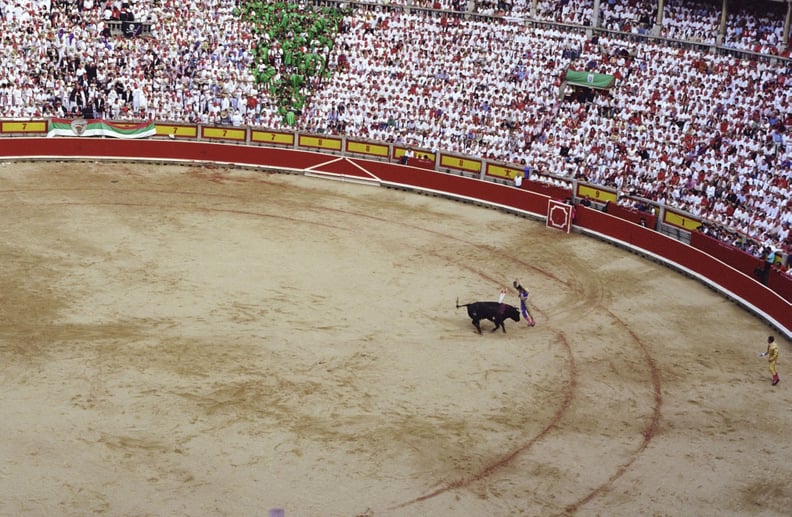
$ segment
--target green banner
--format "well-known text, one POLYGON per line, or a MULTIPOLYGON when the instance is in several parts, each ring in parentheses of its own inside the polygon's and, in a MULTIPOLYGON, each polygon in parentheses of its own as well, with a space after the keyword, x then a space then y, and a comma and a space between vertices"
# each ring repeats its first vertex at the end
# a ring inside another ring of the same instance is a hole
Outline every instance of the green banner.
POLYGON ((566 74, 565 80, 568 84, 590 88, 604 89, 613 88, 615 81, 615 77, 612 75, 578 71, 568 70, 566 74))

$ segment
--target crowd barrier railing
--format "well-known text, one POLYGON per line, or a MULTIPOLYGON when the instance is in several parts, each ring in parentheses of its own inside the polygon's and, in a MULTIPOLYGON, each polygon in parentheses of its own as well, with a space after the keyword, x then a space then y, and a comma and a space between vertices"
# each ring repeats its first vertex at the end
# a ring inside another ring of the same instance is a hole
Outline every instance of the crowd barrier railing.
POLYGON ((674 47, 695 50, 704 54, 712 52, 728 55, 743 59, 789 65, 792 64, 792 59, 788 55, 772 54, 764 54, 748 50, 744 50, 720 43, 708 43, 689 40, 670 38, 652 33, 652 29, 637 33, 611 29, 600 26, 582 25, 533 17, 529 15, 515 16, 510 14, 494 15, 477 13, 469 9, 464 11, 443 10, 412 4, 411 2, 395 3, 351 2, 345 0, 309 0, 309 3, 320 6, 336 6, 342 9, 352 6, 380 11, 392 11, 417 12, 439 17, 443 15, 496 23, 515 23, 535 28, 560 30, 566 32, 576 32, 608 36, 631 42, 651 42, 674 47))
MULTIPOLYGON (((165 124, 164 138, 157 124, 159 138, 138 139, 47 137, 0 138, 0 160, 32 160, 97 159, 195 164, 216 164, 294 172, 367 182, 387 187, 414 190, 487 205, 536 219, 544 219, 549 200, 557 200, 558 193, 575 192, 571 189, 546 192, 531 190, 531 184, 518 188, 507 182, 488 181, 481 170, 478 174, 464 174, 464 169, 452 171, 403 165, 393 158, 393 144, 375 144, 388 147, 390 158, 341 154, 358 140, 333 137, 332 145, 325 142, 326 135, 296 135, 292 144, 256 145, 252 129, 231 128, 247 134, 242 141, 220 138, 223 128, 196 128, 195 133, 205 138, 171 138, 173 126, 165 124)), ((611 242, 669 266, 701 281, 742 305, 788 337, 792 337, 792 302, 755 277, 698 248, 630 220, 597 209, 579 206, 574 223, 576 231, 611 242)), ((285 133, 272 132, 277 138, 285 133)), ((436 165, 442 161, 438 153, 436 165)), ((0 128, 8 128, 0 121, 0 128)))

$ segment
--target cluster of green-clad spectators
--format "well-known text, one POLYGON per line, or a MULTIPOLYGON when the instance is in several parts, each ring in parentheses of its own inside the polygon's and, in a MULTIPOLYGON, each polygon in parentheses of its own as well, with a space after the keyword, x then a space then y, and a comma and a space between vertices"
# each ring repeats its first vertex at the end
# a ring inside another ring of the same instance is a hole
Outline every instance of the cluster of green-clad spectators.
POLYGON ((254 56, 253 73, 257 83, 266 85, 275 100, 278 111, 286 124, 294 125, 304 106, 311 87, 316 80, 328 75, 327 58, 333 47, 335 36, 339 28, 343 15, 339 8, 317 7, 280 1, 273 3, 261 0, 251 0, 241 3, 235 10, 235 14, 253 25, 254 46, 251 50, 254 56))

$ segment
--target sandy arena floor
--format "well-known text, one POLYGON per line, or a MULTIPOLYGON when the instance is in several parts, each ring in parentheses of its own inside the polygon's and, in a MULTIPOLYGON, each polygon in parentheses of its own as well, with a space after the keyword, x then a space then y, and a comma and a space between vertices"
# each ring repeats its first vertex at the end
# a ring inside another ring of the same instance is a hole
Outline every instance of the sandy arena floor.
POLYGON ((291 175, 192 167, 87 163, 0 163, 0 294, 0 412, 0 515, 253 516, 281 507, 287 516, 789 515, 792 504, 792 372, 790 343, 781 338, 780 384, 772 389, 766 361, 757 357, 770 331, 762 322, 705 287, 656 264, 585 236, 548 230, 541 223, 471 205, 380 188, 291 175), (491 300, 517 276, 529 287, 536 328, 507 321, 507 332, 477 334, 457 301, 491 300))

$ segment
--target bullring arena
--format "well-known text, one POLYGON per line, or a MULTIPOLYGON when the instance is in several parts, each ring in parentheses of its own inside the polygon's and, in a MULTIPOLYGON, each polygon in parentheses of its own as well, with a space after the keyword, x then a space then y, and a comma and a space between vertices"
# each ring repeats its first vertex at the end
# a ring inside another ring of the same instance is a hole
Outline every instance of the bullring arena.
POLYGON ((790 424, 792 333, 792 2, 760 0, 375 0, 371 2, 219 0, 0 0, 0 214, 0 295, 0 412, 0 516, 319 516, 782 516, 792 509, 790 424), (496 299, 502 287, 516 306, 515 278, 527 288, 536 326, 506 320, 506 331, 476 333, 462 303, 496 299), (768 334, 779 339, 781 383, 772 387, 764 352, 768 334), (545 227, 548 203, 568 222, 577 209, 572 233, 545 227))
POLYGON ((792 506, 788 340, 781 338, 780 385, 771 388, 765 360, 758 358, 770 330, 764 322, 698 282, 641 257, 580 234, 547 229, 543 223, 470 204, 348 182, 231 168, 90 162, 0 162, 0 209, 2 213, 2 386, 0 515, 265 515, 274 508, 298 516, 423 515, 787 515, 792 506), (491 299, 516 277, 528 287, 536 328, 508 320, 505 332, 477 334, 457 302, 491 299))

